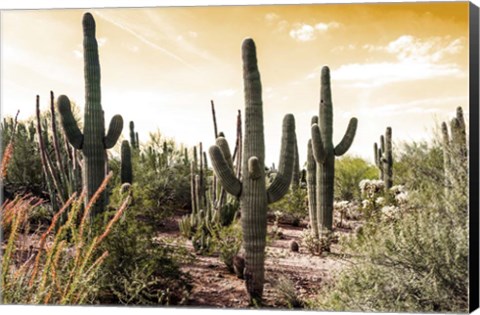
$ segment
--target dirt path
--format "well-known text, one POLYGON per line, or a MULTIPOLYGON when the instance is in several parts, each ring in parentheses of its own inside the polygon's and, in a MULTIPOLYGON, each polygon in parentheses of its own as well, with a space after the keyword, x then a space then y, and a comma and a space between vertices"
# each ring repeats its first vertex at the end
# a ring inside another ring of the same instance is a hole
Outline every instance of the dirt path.
MULTIPOLYGON (((329 280, 332 276, 345 265, 346 261, 340 258, 338 245, 332 244, 331 253, 322 257, 309 254, 306 248, 301 246, 299 252, 291 252, 289 243, 294 240, 301 244, 301 233, 305 227, 295 227, 285 224, 279 224, 283 234, 282 239, 278 239, 267 244, 267 251, 264 296, 264 307, 283 308, 287 306, 280 297, 276 288, 276 282, 280 279, 288 279, 293 285, 296 295, 302 300, 314 297, 325 282, 329 280)), ((182 271, 190 274, 193 287, 186 304, 192 306, 227 308, 248 308, 247 294, 244 281, 229 273, 222 261, 217 257, 197 255, 194 263, 182 267, 182 271)), ((161 232, 170 237, 180 236, 174 220, 161 232)), ((190 242, 185 240, 184 244, 193 253, 193 248, 190 242)), ((348 229, 340 233, 352 233, 348 229)), ((176 217, 177 222, 181 217, 176 217)))

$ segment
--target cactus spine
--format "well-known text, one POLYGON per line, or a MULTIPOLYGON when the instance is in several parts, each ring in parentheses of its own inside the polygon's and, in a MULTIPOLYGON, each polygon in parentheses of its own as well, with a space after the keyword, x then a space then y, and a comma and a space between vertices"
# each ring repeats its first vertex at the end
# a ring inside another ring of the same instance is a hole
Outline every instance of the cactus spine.
POLYGON ((267 190, 265 176, 265 164, 264 157, 265 153, 263 123, 262 91, 259 71, 257 65, 256 48, 253 39, 245 39, 242 45, 243 73, 245 101, 245 137, 243 147, 242 182, 235 175, 220 148, 216 145, 210 147, 209 151, 214 170, 220 182, 227 192, 239 198, 242 211, 242 224, 245 253, 245 273, 246 285, 250 298, 251 303, 261 303, 264 281, 264 266, 267 224, 267 205, 276 201, 283 197, 289 188, 292 176, 293 166, 295 123, 293 115, 287 114, 283 121, 283 128, 280 160, 278 173, 274 181, 267 190))
POLYGON ((340 143, 334 147, 332 138, 333 132, 333 114, 331 93, 330 80, 330 72, 328 67, 323 67, 321 74, 321 97, 319 115, 319 124, 312 124, 312 150, 316 163, 316 169, 317 191, 316 195, 317 209, 317 216, 320 236, 325 237, 332 231, 333 221, 334 175, 335 156, 341 156, 349 149, 353 141, 355 135, 358 122, 356 118, 352 118, 349 123, 346 133, 340 143))
MULTIPOLYGON (((87 191, 87 202, 92 197, 103 181, 106 175, 107 161, 106 149, 109 149, 113 147, 121 134, 123 126, 123 120, 121 116, 117 115, 112 118, 107 134, 105 135, 104 113, 101 106, 100 75, 100 67, 98 53, 98 47, 95 35, 95 22, 90 12, 83 15, 83 32, 85 92, 86 105, 85 103, 84 124, 83 134, 80 130, 72 114, 69 98, 63 95, 59 96, 57 102, 63 128, 70 144, 75 148, 82 151, 84 164, 83 169, 83 181, 87 191)), ((92 209, 92 217, 104 210, 106 195, 102 194, 92 209)))
POLYGON ((131 153, 129 142, 127 140, 123 140, 121 146, 121 184, 128 183, 132 184, 133 180, 132 168, 131 153))

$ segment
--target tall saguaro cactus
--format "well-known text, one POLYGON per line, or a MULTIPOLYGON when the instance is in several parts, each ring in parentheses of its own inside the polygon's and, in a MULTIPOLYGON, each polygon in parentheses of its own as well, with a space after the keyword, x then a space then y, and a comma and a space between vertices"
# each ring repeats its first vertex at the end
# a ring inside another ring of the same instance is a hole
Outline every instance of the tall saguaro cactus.
POLYGON ((266 188, 264 156, 265 152, 263 122, 262 90, 259 69, 258 71, 255 42, 251 39, 245 39, 242 45, 243 73, 245 102, 245 135, 243 147, 242 176, 242 182, 237 178, 218 145, 211 146, 209 150, 214 170, 220 182, 227 192, 239 198, 242 211, 242 224, 245 253, 245 272, 246 286, 252 303, 261 303, 264 281, 264 267, 267 225, 267 205, 281 199, 288 191, 292 177, 294 154, 295 122, 293 115, 287 114, 283 121, 283 128, 279 168, 276 178, 270 186, 266 188))
MULTIPOLYGON (((87 189, 87 201, 92 197, 106 176, 107 163, 107 158, 106 149, 112 148, 118 140, 123 128, 123 118, 119 115, 115 115, 111 120, 107 134, 105 135, 104 113, 101 106, 100 73, 100 68, 97 42, 95 36, 95 22, 91 13, 85 13, 83 17, 83 31, 85 98, 84 124, 83 133, 80 130, 73 116, 69 99, 64 95, 59 96, 57 102, 63 128, 70 144, 76 149, 81 150, 83 154, 83 181, 84 185, 87 189)), ((105 206, 105 193, 94 205, 92 215, 93 216, 103 211, 105 206)))
POLYGON ((321 72, 321 96, 319 115, 319 124, 313 124, 311 128, 312 132, 312 149, 316 164, 316 170, 317 190, 316 194, 317 210, 317 217, 320 236, 323 237, 327 235, 331 232, 333 224, 334 179, 335 156, 342 156, 350 147, 354 139, 358 122, 356 118, 352 118, 349 123, 346 133, 340 143, 335 147, 333 143, 333 114, 331 93, 330 80, 330 72, 329 68, 325 66, 321 72))

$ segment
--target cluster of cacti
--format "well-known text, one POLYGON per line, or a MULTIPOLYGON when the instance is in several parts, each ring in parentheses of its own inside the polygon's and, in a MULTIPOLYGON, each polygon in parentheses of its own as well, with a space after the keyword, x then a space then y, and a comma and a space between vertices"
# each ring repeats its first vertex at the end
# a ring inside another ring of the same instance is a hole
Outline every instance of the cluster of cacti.
MULTIPOLYGON (((100 73, 100 68, 97 41, 95 37, 95 22, 91 13, 85 13, 82 21, 83 31, 85 94, 84 128, 82 133, 73 115, 68 97, 64 95, 59 96, 57 103, 61 118, 62 125, 69 142, 75 149, 83 151, 83 182, 87 192, 87 203, 97 190, 106 176, 107 172, 107 158, 106 149, 112 148, 118 140, 123 128, 123 120, 121 116, 117 115, 112 118, 107 134, 105 136, 105 129, 104 114, 101 104, 100 73)), ((105 192, 97 201, 92 209, 91 215, 93 216, 104 211, 106 200, 105 192)))
POLYGON ((53 209, 58 210, 62 207, 72 194, 81 190, 81 172, 80 161, 75 148, 72 148, 68 143, 67 139, 63 136, 63 149, 60 145, 59 137, 61 136, 56 126, 56 113, 54 103, 54 94, 52 90, 50 93, 50 111, 51 143, 48 131, 48 123, 47 119, 42 119, 40 112, 40 99, 38 94, 36 98, 36 115, 39 153, 40 155, 43 173, 46 180, 47 187, 53 209), (53 147, 53 155, 49 153, 51 147, 53 147))
POLYGON ((257 63, 255 44, 252 39, 245 39, 242 46, 243 72, 245 100, 245 137, 243 145, 242 180, 238 179, 222 149, 217 145, 212 146, 209 151, 215 173, 221 184, 228 193, 238 198, 241 204, 241 214, 245 255, 245 274, 246 286, 252 303, 261 303, 264 283, 264 267, 267 225, 267 205, 280 199, 288 191, 291 181, 293 164, 295 129, 295 123, 293 115, 286 115, 284 119, 279 170, 274 181, 267 189, 265 178, 265 153, 263 121, 262 88, 257 63))
POLYGON ((385 136, 383 135, 380 136, 380 147, 379 149, 377 143, 374 143, 374 157, 375 163, 379 170, 379 179, 384 181, 386 190, 390 189, 393 184, 393 165, 392 142, 392 128, 387 126, 385 136))
MULTIPOLYGON (((215 175, 207 177, 208 167, 206 154, 202 148, 201 142, 198 147, 199 149, 199 156, 197 156, 197 147, 193 147, 193 157, 191 165, 191 194, 192 214, 183 217, 179 225, 183 235, 188 238, 192 239, 192 243, 198 252, 208 252, 210 249, 210 242, 214 234, 220 227, 229 225, 234 221, 239 205, 237 200, 227 195, 223 187, 218 183, 215 175)), ((231 172, 234 170, 234 161, 230 152, 229 145, 221 131, 216 139, 216 143, 225 152, 231 172)), ((214 122, 215 134, 217 134, 216 129, 216 121, 213 100, 212 103, 212 113, 214 122)), ((241 151, 236 151, 238 157, 241 151)), ((237 133, 237 140, 239 136, 237 133)))
POLYGON ((464 173, 467 169, 468 161, 468 151, 467 144, 466 127, 462 108, 458 107, 456 110, 456 116, 450 122, 450 136, 449 134, 447 124, 443 121, 441 127, 443 142, 442 141, 443 148, 444 169, 445 185, 445 190, 447 195, 452 188, 459 188, 459 183, 466 183, 465 178, 461 178, 468 174, 464 173))
MULTIPOLYGON (((357 119, 353 117, 350 121, 345 134, 340 143, 334 146, 333 141, 333 114, 330 81, 330 72, 328 67, 323 67, 321 73, 321 96, 318 123, 316 123, 317 119, 313 117, 311 131, 312 131, 311 148, 313 158, 316 163, 315 167, 316 175, 316 192, 315 199, 310 200, 310 204, 316 204, 316 221, 317 219, 319 237, 326 239, 331 232, 333 227, 334 176, 335 168, 335 156, 342 156, 350 147, 352 143, 356 132, 357 124, 357 119)), ((311 221, 315 221, 315 217, 313 215, 311 221)), ((311 173, 314 169, 310 167, 311 173)))

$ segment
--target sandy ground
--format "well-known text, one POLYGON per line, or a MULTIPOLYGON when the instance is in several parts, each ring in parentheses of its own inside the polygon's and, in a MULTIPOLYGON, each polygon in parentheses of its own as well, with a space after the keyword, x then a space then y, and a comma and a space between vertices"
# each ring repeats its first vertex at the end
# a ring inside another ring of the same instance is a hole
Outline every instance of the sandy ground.
MULTIPOLYGON (((295 227, 288 224, 279 224, 283 235, 280 239, 276 239, 267 244, 267 252, 263 308, 287 308, 285 301, 278 292, 275 285, 278 279, 286 278, 291 282, 299 299, 304 301, 315 296, 320 289, 348 262, 344 259, 338 244, 332 244, 331 253, 320 256, 312 256, 306 248, 301 245, 301 235, 306 226, 304 221, 302 227, 295 227), (292 252, 289 245, 293 239, 300 244, 300 252, 292 252)), ((228 308, 248 308, 248 299, 244 281, 228 271, 226 267, 218 257, 196 255, 195 262, 182 267, 183 271, 191 275, 193 288, 186 304, 190 306, 228 308)), ((174 223, 181 218, 177 216, 173 222, 162 228, 163 234, 173 237, 179 236, 178 226, 174 223)), ((339 234, 353 233, 351 229, 337 229, 339 234)), ((193 252, 190 241, 185 240, 183 244, 193 252)), ((269 222, 270 229, 273 222, 269 222)))

